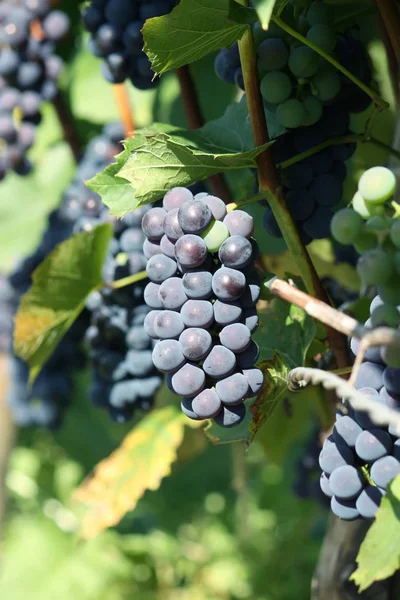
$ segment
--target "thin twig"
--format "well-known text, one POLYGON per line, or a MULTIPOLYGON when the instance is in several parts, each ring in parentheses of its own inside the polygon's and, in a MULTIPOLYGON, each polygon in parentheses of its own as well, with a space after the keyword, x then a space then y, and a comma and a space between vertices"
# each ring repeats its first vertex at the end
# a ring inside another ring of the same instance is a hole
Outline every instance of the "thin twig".
POLYGON ((400 14, 397 2, 393 0, 377 0, 376 4, 383 21, 385 28, 390 39, 392 49, 396 59, 397 69, 396 77, 398 78, 400 62, 400 14))
MULTIPOLYGON (((175 70, 178 78, 183 106, 189 128, 195 130, 203 126, 204 120, 194 82, 188 65, 186 65, 175 70)), ((224 177, 221 173, 208 177, 212 192, 227 204, 231 201, 231 194, 224 177)))
POLYGON ((131 137, 134 133, 136 128, 132 110, 131 108, 130 101, 126 85, 123 83, 121 84, 115 84, 112 86, 121 121, 123 124, 126 138, 131 137))
POLYGON ((348 401, 353 408, 358 411, 367 412, 370 418, 376 425, 383 426, 391 426, 395 429, 394 433, 400 436, 400 413, 372 399, 356 390, 347 382, 336 375, 322 370, 302 367, 298 367, 289 372, 288 379, 288 386, 291 391, 299 391, 305 387, 310 383, 317 385, 321 384, 325 389, 329 390, 333 389, 338 397, 348 401))
POLYGON ((74 118, 69 107, 65 101, 60 91, 59 90, 52 102, 57 114, 59 122, 62 128, 64 137, 70 147, 76 161, 79 161, 81 154, 81 144, 74 125, 74 118))
POLYGON ((389 76, 394 97, 397 103, 399 100, 399 82, 398 84, 399 67, 394 50, 393 45, 384 21, 380 12, 378 12, 378 17, 379 27, 383 44, 385 49, 388 63, 389 76))

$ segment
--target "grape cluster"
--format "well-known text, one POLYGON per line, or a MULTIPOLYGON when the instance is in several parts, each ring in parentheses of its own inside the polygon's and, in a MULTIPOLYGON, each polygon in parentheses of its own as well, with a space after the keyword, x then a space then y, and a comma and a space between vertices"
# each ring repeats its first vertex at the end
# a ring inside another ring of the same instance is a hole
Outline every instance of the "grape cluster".
POLYGON ((254 266, 257 243, 252 239, 253 220, 245 211, 237 210, 227 214, 225 205, 219 198, 203 193, 193 196, 189 189, 176 187, 164 195, 163 206, 151 209, 143 216, 142 227, 146 239, 142 248, 148 261, 146 269, 150 281, 144 291, 145 302, 152 309, 144 321, 145 331, 156 343, 152 354, 154 365, 166 375, 166 383, 172 392, 183 397, 181 405, 183 412, 189 417, 196 420, 213 418, 216 423, 224 427, 235 426, 243 420, 246 412, 244 400, 257 394, 263 385, 263 373, 255 367, 260 350, 250 336, 258 324, 256 305, 261 292, 254 266))
POLYGON ((143 42, 142 29, 146 20, 169 13, 176 4, 176 0, 165 0, 161 1, 147 0, 92 0, 91 4, 83 11, 83 22, 85 27, 90 33, 89 49, 95 56, 103 59, 101 70, 105 79, 113 84, 122 83, 128 78, 137 89, 150 89, 156 85, 150 62, 143 50, 143 42))
MULTIPOLYGON (((376 286, 379 294, 385 304, 385 308, 380 309, 389 326, 397 325, 397 313, 396 306, 400 304, 400 289, 398 282, 400 271, 400 221, 394 213, 389 201, 393 197, 396 187, 396 179, 392 171, 384 167, 378 166, 367 170, 361 177, 358 184, 358 190, 353 198, 351 207, 343 209, 337 212, 331 224, 332 236, 341 244, 351 244, 359 254, 356 267, 364 287, 376 286)), ((394 367, 400 367, 400 358, 391 355, 388 364, 394 367)))
POLYGON ((10 169, 21 175, 30 173, 31 165, 25 154, 34 144, 37 126, 41 119, 41 102, 53 100, 57 94, 57 80, 63 68, 63 61, 55 52, 55 43, 65 36, 69 28, 69 17, 61 10, 51 10, 50 0, 4 0, 0 8, 0 139, 6 143, 0 148, 0 181, 10 169))
MULTIPOLYGON (((400 472, 400 439, 394 433, 390 426, 386 428, 375 425, 365 412, 355 411, 347 404, 343 404, 338 412, 333 434, 326 440, 320 455, 319 463, 323 471, 320 482, 321 488, 325 495, 331 498, 331 506, 333 513, 345 520, 352 520, 359 517, 373 518, 388 485, 400 472)), ((400 369, 389 366, 392 353, 389 347, 373 347, 368 349, 355 383, 356 389, 377 402, 397 410, 400 410, 400 369)), ((370 306, 370 319, 364 324, 368 328, 383 325, 396 327, 400 326, 400 314, 397 309, 391 310, 388 319, 387 305, 376 295, 370 306)), ((359 349, 359 339, 351 338, 351 349, 355 355, 359 349)))
MULTIPOLYGON (((297 154, 304 152, 334 136, 349 134, 350 113, 357 113, 366 109, 370 103, 370 98, 349 80, 311 49, 289 36, 273 22, 266 33, 257 23, 253 28, 256 41, 261 93, 264 99, 267 122, 271 131, 284 127, 286 134, 279 136, 271 149, 274 162, 278 165, 297 154)), ((282 170, 281 176, 288 207, 299 228, 300 235, 306 245, 314 239, 327 237, 334 207, 340 202, 347 169, 345 163, 352 155, 357 147, 349 143, 332 146, 282 170)), ((295 28, 309 39, 335 58, 367 85, 372 77, 368 56, 362 43, 353 37, 352 33, 339 34, 334 28, 330 5, 318 1, 313 3, 300 15, 287 14, 290 21, 296 20, 295 28)), ((243 88, 238 46, 234 44, 231 48, 222 50, 217 56, 215 64, 217 74, 225 81, 236 84, 243 88)), ((264 227, 271 236, 281 237, 282 233, 269 207, 264 216, 264 227)), ((293 10, 289 4, 286 11, 293 10)))

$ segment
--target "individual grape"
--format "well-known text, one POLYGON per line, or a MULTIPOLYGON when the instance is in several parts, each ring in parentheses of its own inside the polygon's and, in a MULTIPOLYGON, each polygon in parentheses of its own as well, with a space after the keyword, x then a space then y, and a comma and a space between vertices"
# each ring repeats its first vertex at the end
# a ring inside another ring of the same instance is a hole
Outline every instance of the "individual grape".
POLYGON ((178 209, 185 203, 193 200, 193 194, 187 188, 181 187, 175 187, 166 193, 163 199, 163 206, 164 210, 168 212, 174 209, 178 209))
POLYGON ((142 377, 146 376, 150 374, 153 368, 152 358, 152 354, 151 350, 139 350, 141 351, 133 350, 128 351, 125 359, 127 371, 132 375, 136 377, 142 377))
POLYGON ((324 102, 328 102, 332 100, 339 94, 341 87, 341 82, 339 74, 333 70, 320 70, 313 76, 312 80, 312 84, 314 88, 316 96, 320 101, 324 102))
POLYGON ((395 409, 399 409, 400 407, 400 395, 390 392, 384 387, 380 390, 379 395, 379 401, 381 402, 385 405, 391 408, 395 409))
POLYGON ((319 23, 312 26, 308 31, 306 36, 308 40, 316 45, 329 54, 332 52, 336 44, 336 33, 334 29, 328 25, 324 23, 319 23))
POLYGON ((261 390, 263 385, 264 380, 264 376, 261 370, 257 368, 251 368, 249 369, 243 369, 242 373, 245 376, 249 386, 249 390, 248 395, 250 397, 256 396, 261 390))
POLYGON ((296 164, 284 169, 282 173, 282 181, 286 187, 292 189, 296 189, 305 187, 309 185, 312 181, 314 175, 311 167, 307 164, 299 163, 301 164, 296 164))
POLYGON ((361 217, 358 213, 351 209, 346 208, 338 211, 334 216, 331 223, 331 229, 332 235, 336 240, 342 244, 347 245, 353 244, 353 243, 360 233, 362 228, 363 222, 361 217))
POLYGON ((224 327, 221 331, 220 336, 220 340, 223 346, 224 346, 231 350, 235 353, 239 353, 245 351, 249 347, 251 340, 251 334, 248 328, 243 324, 239 323, 235 323, 224 327))
POLYGON ((238 322, 242 316, 243 312, 241 305, 237 302, 223 302, 217 299, 213 306, 214 312, 214 317, 216 322, 220 325, 229 325, 238 322))
POLYGON ((147 260, 148 259, 149 259, 157 254, 162 254, 162 250, 161 250, 159 242, 152 242, 146 238, 143 244, 143 253, 147 260))
POLYGON ((382 361, 390 367, 395 368, 400 368, 400 354, 398 348, 390 346, 381 348, 380 352, 382 361))
POLYGON ((171 209, 167 213, 165 218, 163 226, 164 232, 170 240, 175 242, 184 235, 184 233, 181 228, 178 219, 178 213, 180 209, 176 208, 175 209, 171 209))
POLYGON ((322 239, 329 236, 332 213, 327 207, 323 206, 318 206, 312 215, 308 219, 303 222, 303 228, 305 233, 312 239, 322 239))
POLYGON ((230 237, 224 241, 219 250, 219 259, 224 266, 235 269, 242 269, 248 265, 252 257, 252 245, 245 237, 238 235, 230 237))
POLYGON ((179 342, 176 340, 166 339, 168 340, 162 340, 155 345, 152 355, 153 362, 156 368, 162 372, 169 373, 178 370, 186 362, 179 342))
POLYGON ((139 251, 143 248, 144 237, 141 230, 137 228, 127 228, 122 234, 119 241, 120 247, 122 251, 127 253, 139 251))
POLYGON ((181 402, 181 409, 184 414, 189 418, 193 420, 201 420, 199 416, 195 413, 192 407, 193 400, 188 398, 183 398, 181 402))
POLYGON ((289 51, 285 42, 279 38, 270 38, 261 43, 258 48, 258 66, 261 72, 274 71, 278 71, 286 66, 289 56, 289 51))
POLYGON ((158 337, 155 331, 154 326, 155 321, 156 317, 163 311, 156 310, 152 310, 151 312, 146 315, 143 325, 146 333, 150 338, 154 339, 158 339, 158 337))
POLYGON ((158 254, 151 257, 148 261, 146 267, 146 271, 149 278, 153 283, 161 283, 167 279, 174 276, 176 272, 177 268, 176 262, 172 259, 162 254, 158 254))
POLYGON ((197 235, 186 234, 177 241, 175 245, 175 253, 177 261, 184 267, 191 268, 199 267, 206 259, 207 255, 207 247, 203 240, 197 235))
POLYGON ((163 208, 156 207, 151 209, 143 215, 142 225, 142 229, 147 238, 153 242, 160 240, 164 234, 164 223, 167 213, 163 208))
POLYGON ((365 200, 358 191, 354 195, 352 201, 352 206, 355 211, 361 216, 365 219, 368 219, 376 215, 383 214, 384 209, 383 206, 375 205, 365 201, 365 200))
POLYGON ((393 275, 385 284, 378 286, 377 290, 379 295, 382 299, 385 302, 393 304, 398 305, 400 304, 400 288, 398 284, 398 275, 393 275))
POLYGON ((392 263, 389 256, 385 251, 378 249, 374 249, 366 253, 360 257, 357 263, 357 271, 364 283, 368 285, 381 285, 387 282, 390 278, 393 272, 392 263))
POLYGON ((160 241, 159 248, 163 254, 170 258, 175 259, 175 243, 171 242, 167 236, 168 235, 164 235, 161 239, 160 241))
POLYGON ((246 280, 244 274, 239 271, 226 267, 222 267, 217 270, 213 276, 212 284, 213 292, 219 300, 226 301, 234 301, 239 299, 245 290, 246 280))
POLYGON ((164 310, 159 312, 155 319, 154 324, 154 330, 157 337, 161 339, 171 339, 178 338, 184 329, 185 325, 181 316, 180 313, 174 311, 168 310, 164 310))
POLYGON ((212 195, 208 195, 207 193, 202 193, 203 195, 200 199, 199 194, 196 195, 195 200, 200 200, 209 207, 211 211, 213 216, 216 220, 223 221, 227 213, 225 203, 221 199, 217 197, 212 195))
POLYGON ((365 387, 372 388, 378 391, 382 388, 383 385, 386 385, 384 379, 384 372, 385 370, 383 366, 372 362, 366 361, 360 365, 360 366, 355 384, 356 389, 365 387))
POLYGON ((249 392, 249 385, 245 376, 239 373, 235 373, 234 375, 221 380, 216 383, 216 392, 222 403, 226 405, 233 405, 242 403, 249 392))
POLYGON ((383 493, 381 489, 375 486, 369 485, 364 489, 358 497, 356 501, 356 507, 361 516, 365 518, 370 519, 374 518, 379 507, 383 496, 383 493))
POLYGON ((400 314, 397 308, 390 304, 381 304, 375 308, 371 314, 371 322, 374 327, 381 326, 396 327, 400 325, 400 314))
POLYGON ((346 500, 350 500, 356 498, 362 490, 364 486, 363 476, 360 470, 350 465, 343 465, 335 469, 329 477, 329 487, 336 498, 346 500))
POLYGON ((143 350, 148 349, 151 345, 151 341, 145 330, 142 326, 132 326, 128 331, 126 337, 126 343, 129 348, 135 350, 143 350))
POLYGON ((212 303, 205 300, 195 300, 189 299, 183 306, 180 313, 183 321, 186 327, 197 327, 207 329, 210 327, 214 319, 213 308, 212 303))
POLYGON ((260 297, 261 288, 258 283, 249 282, 245 289, 245 290, 240 300, 240 304, 245 308, 253 308, 257 303, 260 297))
POLYGON ((220 411, 222 406, 221 401, 215 391, 210 389, 206 389, 201 392, 193 399, 192 404, 192 408, 197 415, 202 419, 207 419, 215 417, 220 411))
POLYGON ((318 54, 310 48, 306 46, 297 46, 291 51, 288 62, 290 71, 298 78, 305 78, 312 77, 318 70, 320 63, 318 54))
POLYGON ((183 305, 188 299, 181 278, 173 277, 168 279, 161 284, 159 288, 159 296, 162 306, 167 309, 175 311, 176 310, 180 310, 183 305))
MULTIPOLYGON (((307 96, 302 102, 303 107, 305 111, 305 117, 303 125, 310 126, 318 122, 321 118, 323 110, 323 107, 319 99, 318 99, 313 96, 307 96)), ((313 162, 323 153, 319 152, 318 154, 314 155, 314 157, 310 157, 313 162)))
POLYGON ((341 519, 348 521, 352 521, 360 517, 360 514, 358 510, 354 501, 350 500, 340 500, 334 496, 331 499, 331 509, 334 514, 341 519))
POLYGON ((362 231, 359 235, 354 242, 354 247, 355 251, 359 254, 363 254, 367 252, 376 248, 377 244, 377 240, 376 236, 366 231, 362 231))
POLYGON ((261 93, 265 101, 271 104, 281 104, 290 98, 292 90, 292 84, 288 75, 280 71, 273 71, 268 73, 262 78, 260 86, 261 93))
POLYGON ((376 166, 365 171, 359 180, 358 185, 358 190, 364 200, 373 204, 383 204, 395 193, 396 185, 396 179, 392 171, 386 167, 376 166))
POLYGON ((340 181, 331 174, 325 173, 326 174, 321 174, 314 178, 312 185, 310 186, 309 193, 313 195, 317 203, 322 206, 327 206, 329 207, 334 206, 340 202, 342 194, 342 185, 340 181))
POLYGON ((391 367, 386 367, 383 372, 383 382, 382 384, 390 394, 400 394, 400 369, 395 369, 391 367))
POLYGON ((220 221, 214 221, 206 231, 201 236, 203 239, 209 252, 214 253, 218 251, 223 242, 229 238, 229 233, 228 229, 224 223, 220 221))
POLYGON ((233 372, 236 362, 236 358, 234 353, 225 347, 219 345, 215 345, 203 363, 203 369, 207 375, 215 379, 219 379, 227 377, 233 372))
POLYGON ((348 446, 343 444, 329 443, 325 442, 319 457, 319 464, 322 470, 329 475, 336 469, 341 466, 354 464, 354 457, 352 451, 348 446))
POLYGON ((210 208, 202 202, 193 200, 184 203, 178 210, 178 218, 179 224, 183 232, 187 234, 198 234, 205 230, 210 224, 213 217, 210 208))
POLYGON ((70 25, 70 21, 68 15, 64 12, 60 10, 51 10, 43 20, 41 24, 42 28, 48 39, 53 41, 57 41, 63 38, 67 33, 69 29, 70 25))
POLYGON ((234 210, 229 213, 225 217, 223 222, 227 227, 231 235, 240 235, 250 239, 254 229, 254 225, 253 218, 246 212, 242 210, 234 210))
POLYGON ((286 201, 291 214, 296 221, 300 220, 301 221, 310 217, 314 211, 316 204, 314 196, 308 192, 306 188, 290 189, 286 195, 286 201))
POLYGON ((359 457, 367 462, 372 462, 390 453, 392 447, 392 443, 390 435, 382 429, 374 428, 375 429, 365 430, 358 436, 355 447, 356 452, 359 457))
POLYGON ((378 294, 372 301, 370 307, 370 312, 371 316, 372 314, 377 307, 385 303, 383 301, 378 294))
POLYGON ((305 109, 301 102, 294 98, 292 98, 278 105, 276 112, 276 119, 279 124, 286 128, 296 128, 301 127, 304 123, 306 115, 305 109))
POLYGON ((320 482, 320 487, 325 496, 329 497, 333 497, 333 493, 330 487, 329 481, 329 477, 325 473, 321 473, 320 482))
POLYGON ((243 321, 244 323, 251 333, 255 331, 258 326, 259 321, 257 313, 257 310, 254 308, 249 308, 244 311, 243 316, 243 321))
POLYGON ((340 444, 346 444, 350 447, 354 447, 358 438, 362 431, 361 427, 357 424, 355 420, 349 416, 344 416, 336 421, 333 431, 333 436, 336 443, 340 444))
MULTIPOLYGON (((367 413, 363 411, 354 411, 354 417, 355 419, 363 429, 372 429, 376 427, 374 423, 371 420, 367 413)), ((380 395, 375 389, 371 388, 359 388, 358 391, 369 398, 378 402, 380 402, 380 395)))
MULTIPOLYGON (((369 361, 373 363, 381 363, 380 352, 380 347, 376 346, 371 346, 373 347, 368 348, 364 356, 365 360, 369 361)), ((360 346, 360 340, 352 337, 350 346, 353 353, 356 355, 358 354, 360 346)), ((366 322, 366 326, 369 326, 368 322, 366 322)))
POLYGON ((230 49, 222 48, 217 55, 214 63, 214 67, 217 75, 223 82, 230 84, 235 84, 235 74, 237 69, 240 65, 240 58, 238 62, 234 61, 231 61, 230 53, 230 49))
POLYGON ((179 341, 181 345, 183 354, 188 360, 197 361, 204 359, 210 351, 212 347, 212 339, 210 333, 204 329, 191 327, 183 331, 179 337, 179 341))
POLYGON ((383 215, 377 215, 372 217, 366 222, 365 227, 366 230, 373 233, 379 234, 382 232, 387 232, 390 228, 390 220, 383 215))
POLYGON ((39 82, 43 75, 43 71, 42 67, 39 63, 33 62, 23 62, 19 67, 16 78, 17 84, 20 89, 26 89, 30 88, 34 86, 39 82))
POLYGON ((327 4, 321 1, 314 2, 308 7, 306 16, 308 23, 312 26, 320 24, 324 24, 329 25, 332 21, 331 7, 327 4))
POLYGON ((375 484, 380 488, 386 489, 389 484, 400 472, 400 463, 397 459, 392 456, 384 456, 373 463, 370 473, 372 479, 375 484))
POLYGON ((228 406, 223 406, 222 409, 214 419, 216 424, 222 427, 227 428, 233 427, 238 425, 242 422, 246 415, 246 406, 242 403, 237 405, 226 407, 228 406))
MULTIPOLYGON (((204 389, 205 383, 205 375, 203 370, 196 365, 187 363, 176 372, 172 377, 171 383, 173 389, 176 394, 186 397, 193 397, 200 393, 204 389)), ((194 411, 200 416, 200 414, 193 405, 194 411)))
POLYGON ((283 235, 275 218, 270 208, 268 208, 264 214, 263 222, 263 226, 267 233, 272 236, 276 238, 282 238, 283 235))
POLYGON ((237 362, 239 367, 244 370, 247 369, 252 369, 257 362, 259 357, 259 346, 253 341, 251 341, 248 347, 245 351, 240 353, 237 357, 237 362))
POLYGON ((204 299, 209 298, 212 294, 212 274, 211 272, 199 269, 195 269, 184 274, 182 280, 184 291, 187 297, 193 299, 204 299))
POLYGON ((160 285, 152 282, 149 282, 144 290, 144 300, 147 305, 148 306, 153 309, 161 309, 163 306, 159 294, 160 285))

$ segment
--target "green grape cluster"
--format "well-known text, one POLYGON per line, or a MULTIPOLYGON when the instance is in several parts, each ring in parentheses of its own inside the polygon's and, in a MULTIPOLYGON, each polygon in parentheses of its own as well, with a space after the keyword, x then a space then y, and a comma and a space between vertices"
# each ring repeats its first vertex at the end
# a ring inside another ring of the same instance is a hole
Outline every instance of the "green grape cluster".
MULTIPOLYGON (((353 245, 360 255, 357 265, 357 271, 362 281, 365 286, 377 286, 379 295, 385 304, 395 306, 400 305, 400 287, 399 283, 400 267, 400 221, 397 204, 393 200, 396 189, 396 178, 392 171, 386 167, 376 166, 365 171, 358 182, 358 190, 353 198, 350 206, 337 212, 334 217, 331 224, 331 231, 335 240, 342 244, 353 245)), ((385 311, 385 323, 391 327, 391 317, 393 311, 389 306, 385 311)))

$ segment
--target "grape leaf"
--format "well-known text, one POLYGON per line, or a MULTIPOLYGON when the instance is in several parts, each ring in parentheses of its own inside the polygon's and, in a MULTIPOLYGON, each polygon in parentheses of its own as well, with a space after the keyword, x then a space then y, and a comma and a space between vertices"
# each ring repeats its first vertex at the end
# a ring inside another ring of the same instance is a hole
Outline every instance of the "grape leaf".
POLYGON ((257 366, 264 372, 264 385, 256 399, 247 400, 248 416, 239 426, 232 429, 222 429, 213 423, 205 430, 208 437, 215 443, 226 443, 238 441, 244 441, 250 445, 258 431, 270 417, 278 403, 287 392, 287 375, 292 368, 303 365, 307 351, 315 335, 316 327, 315 322, 303 310, 280 299, 274 299, 267 308, 259 312, 260 322, 259 328, 253 337, 260 347, 260 357, 257 366))
POLYGON ((30 365, 30 378, 33 382, 40 370, 84 307, 87 296, 102 283, 101 271, 112 234, 111 224, 103 224, 88 232, 78 233, 57 246, 34 272, 32 285, 26 294, 22 296, 20 306, 15 319, 14 347, 16 354, 30 365))
POLYGON ((229 20, 229 0, 181 0, 177 7, 167 15, 147 20, 143 28, 144 50, 151 62, 153 71, 158 74, 189 64, 218 49, 229 46, 242 37, 246 29, 246 25, 239 24, 229 20))
POLYGON ((170 474, 172 463, 176 460, 177 450, 182 442, 185 424, 185 418, 180 409, 173 406, 168 406, 151 412, 127 435, 118 449, 97 465, 91 478, 85 480, 75 493, 75 499, 87 506, 82 526, 82 536, 86 539, 92 538, 105 529, 118 523, 127 512, 134 509, 138 501, 147 490, 157 491, 163 478, 170 474))
POLYGON ((374 522, 368 531, 360 547, 357 558, 358 568, 350 577, 359 587, 360 593, 376 581, 386 579, 395 573, 400 567, 400 476, 397 476, 387 490, 386 496, 383 497, 374 522))
POLYGON ((241 24, 252 24, 258 21, 258 17, 256 11, 252 8, 240 4, 235 0, 230 0, 229 5, 228 17, 229 19, 241 24))

